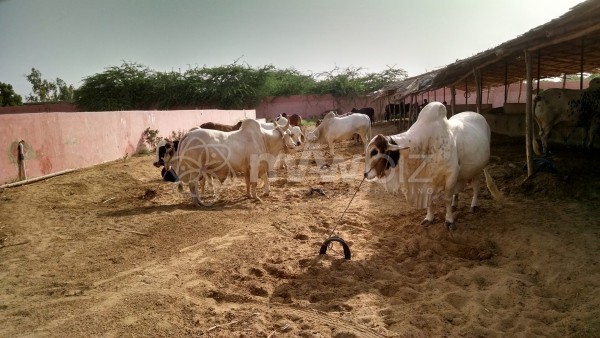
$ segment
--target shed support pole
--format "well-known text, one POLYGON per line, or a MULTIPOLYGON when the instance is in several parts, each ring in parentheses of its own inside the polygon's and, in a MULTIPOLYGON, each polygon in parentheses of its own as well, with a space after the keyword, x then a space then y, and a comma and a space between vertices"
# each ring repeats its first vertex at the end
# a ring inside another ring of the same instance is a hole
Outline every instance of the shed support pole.
POLYGON ((453 116, 455 115, 456 107, 455 109, 456 101, 456 89, 454 85, 453 84, 450 88, 451 94, 451 116, 453 116))
POLYGON ((508 92, 509 85, 508 84, 508 63, 505 63, 504 83, 504 104, 508 103, 507 102, 508 92))
POLYGON ((476 112, 480 114, 481 114, 482 110, 482 92, 481 75, 481 71, 477 69, 473 69, 473 73, 475 81, 476 89, 476 112))
POLYGON ((525 123, 526 129, 526 151, 527 173, 529 178, 533 173, 533 165, 532 161, 533 147, 533 125, 532 98, 532 94, 533 90, 532 85, 532 57, 529 51, 525 50, 526 72, 526 93, 526 119, 525 123))
POLYGON ((464 95, 465 99, 465 107, 468 103, 468 78, 466 78, 465 81, 465 91, 464 95))
POLYGON ((541 58, 540 53, 541 53, 540 49, 538 49, 537 54, 537 80, 536 95, 539 95, 540 86, 541 68, 541 58))
POLYGON ((584 67, 584 37, 582 37, 581 40, 580 67, 580 90, 584 89, 583 88, 583 79, 584 73, 583 75, 584 67))

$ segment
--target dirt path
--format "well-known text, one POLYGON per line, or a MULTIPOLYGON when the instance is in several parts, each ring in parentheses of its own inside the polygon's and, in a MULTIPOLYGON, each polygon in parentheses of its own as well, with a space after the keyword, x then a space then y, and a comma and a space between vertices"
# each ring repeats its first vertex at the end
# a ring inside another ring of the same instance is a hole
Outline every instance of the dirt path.
MULTIPOLYGON (((494 137, 492 174, 510 201, 501 207, 483 191, 480 214, 469 214, 465 193, 457 215, 458 230, 450 234, 440 222, 426 230, 418 225, 426 212, 411 209, 401 197, 387 194, 379 184, 365 181, 336 231, 351 244, 353 260, 345 261, 338 245, 318 257, 319 246, 330 233, 362 178, 361 147, 345 141, 339 148, 340 157, 323 168, 305 152, 295 153, 289 173, 280 169, 273 180, 271 195, 259 203, 245 199, 241 179, 223 193, 221 202, 207 208, 197 208, 161 180, 150 156, 136 157, 90 168, 49 180, 0 192, 0 337, 32 336, 51 337, 115 336, 316 337, 548 336, 588 337, 600 336, 600 265, 600 180, 592 168, 598 168, 599 155, 565 150, 557 154, 555 164, 562 169, 561 176, 542 173, 523 185, 521 140, 494 137), (307 166, 298 168, 299 159, 308 159, 307 166), (309 191, 314 187, 322 188, 326 195, 309 191)), ((442 220, 442 207, 436 213, 442 220)))

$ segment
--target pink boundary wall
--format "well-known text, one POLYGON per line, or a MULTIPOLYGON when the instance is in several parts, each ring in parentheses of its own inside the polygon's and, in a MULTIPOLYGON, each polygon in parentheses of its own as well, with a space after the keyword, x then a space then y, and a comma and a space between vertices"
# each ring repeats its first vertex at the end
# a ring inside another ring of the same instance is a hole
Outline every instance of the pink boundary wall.
POLYGON ((324 112, 329 110, 340 109, 344 112, 349 112, 353 108, 357 108, 372 107, 376 109, 376 103, 367 97, 346 98, 348 97, 338 98, 329 95, 294 95, 282 97, 268 97, 262 101, 256 108, 256 112, 257 118, 264 118, 269 119, 277 116, 280 114, 285 113, 289 115, 298 114, 303 118, 317 118, 324 112))
POLYGON ((0 114, 0 146, 3 150, 0 154, 0 185, 18 179, 17 148, 19 140, 25 140, 25 166, 28 179, 69 169, 77 169, 123 158, 126 154, 133 155, 144 142, 142 133, 146 128, 157 129, 161 137, 168 137, 173 132, 186 131, 193 127, 209 121, 226 124, 233 124, 242 119, 248 118, 255 119, 257 113, 253 110, 181 110, 177 111, 121 111, 99 112, 64 112, 9 114, 0 114))

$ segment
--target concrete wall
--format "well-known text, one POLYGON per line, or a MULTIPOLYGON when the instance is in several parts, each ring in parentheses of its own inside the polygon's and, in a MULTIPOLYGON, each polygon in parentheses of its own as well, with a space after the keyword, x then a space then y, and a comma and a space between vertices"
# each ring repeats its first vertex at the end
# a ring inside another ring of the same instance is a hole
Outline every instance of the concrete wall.
POLYGON ((218 110, 183 110, 179 111, 122 111, 100 112, 69 112, 0 114, 0 185, 18 179, 17 148, 20 140, 25 140, 25 165, 28 179, 68 169, 82 168, 121 158, 127 154, 131 156, 144 144, 143 133, 146 128, 159 130, 159 136, 168 137, 173 132, 186 131, 193 127, 209 121, 227 124, 233 124, 244 118, 255 118, 257 113, 253 110, 223 111, 218 110))
POLYGON ((330 95, 294 95, 285 97, 269 97, 262 101, 256 108, 256 114, 258 118, 264 118, 269 119, 277 116, 280 114, 285 113, 289 115, 298 114, 304 118, 312 118, 319 117, 325 111, 339 109, 343 112, 349 112, 353 108, 373 107, 376 111, 376 117, 378 112, 376 104, 369 97, 347 98, 337 98, 330 95))

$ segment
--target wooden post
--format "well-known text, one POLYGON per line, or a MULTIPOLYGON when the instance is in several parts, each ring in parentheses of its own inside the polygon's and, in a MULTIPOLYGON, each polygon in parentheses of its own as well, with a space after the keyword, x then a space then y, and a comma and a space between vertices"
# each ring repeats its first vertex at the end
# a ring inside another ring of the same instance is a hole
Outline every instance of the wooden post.
POLYGON ((451 116, 454 116, 455 114, 456 95, 456 90, 454 85, 452 85, 450 89, 451 91, 451 116))
POLYGON ((508 63, 505 63, 505 70, 504 89, 504 104, 508 103, 507 102, 508 92, 509 87, 508 80, 508 63))
POLYGON ((584 46, 585 48, 584 41, 585 37, 582 37, 581 40, 581 45, 580 64, 580 90, 584 89, 583 88, 583 76, 584 66, 584 46))
POLYGON ((18 172, 19 180, 22 181, 27 179, 25 164, 24 159, 25 161, 24 150, 24 140, 22 140, 18 142, 18 152, 17 156, 18 164, 18 172))
POLYGON ((525 49, 526 73, 526 90, 527 94, 526 101, 526 150, 527 174, 529 178, 533 173, 533 165, 532 161, 533 147, 532 139, 533 133, 533 127, 532 96, 533 92, 532 83, 532 60, 531 53, 526 50, 525 49))
POLYGON ((481 108, 482 102, 482 92, 481 90, 482 86, 481 81, 481 77, 480 79, 481 74, 480 70, 473 68, 473 73, 475 81, 476 89, 476 112, 480 114, 481 114, 482 106, 481 108))

